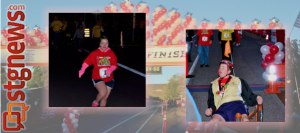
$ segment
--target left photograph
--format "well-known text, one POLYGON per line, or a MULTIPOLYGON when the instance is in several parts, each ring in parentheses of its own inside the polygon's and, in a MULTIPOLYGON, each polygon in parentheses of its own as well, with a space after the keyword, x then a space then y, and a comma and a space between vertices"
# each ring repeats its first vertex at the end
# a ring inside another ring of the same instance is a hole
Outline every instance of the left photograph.
POLYGON ((145 13, 49 13, 49 107, 146 107, 146 93, 145 86, 146 82, 145 75, 145 31, 145 13))

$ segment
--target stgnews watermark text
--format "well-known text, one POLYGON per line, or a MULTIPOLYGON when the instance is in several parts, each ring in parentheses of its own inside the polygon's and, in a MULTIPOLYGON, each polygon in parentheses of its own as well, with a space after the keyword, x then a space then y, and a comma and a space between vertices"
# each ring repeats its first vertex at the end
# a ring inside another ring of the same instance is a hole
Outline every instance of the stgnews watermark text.
POLYGON ((8 44, 6 48, 10 55, 7 58, 7 75, 8 81, 4 85, 4 89, 7 91, 6 96, 9 102, 3 106, 7 106, 7 110, 2 113, 3 118, 2 120, 3 124, 2 129, 4 131, 19 131, 27 129, 24 124, 26 120, 27 116, 27 112, 29 111, 30 106, 25 103, 26 94, 24 90, 23 90, 25 86, 25 82, 30 80, 32 76, 31 70, 25 67, 25 63, 24 61, 26 55, 22 54, 26 48, 25 43, 20 40, 24 40, 24 34, 16 31, 24 29, 24 24, 21 23, 25 21, 25 6, 23 5, 20 6, 16 5, 9 5, 6 15, 8 20, 7 24, 10 28, 4 32, 8 34, 7 42, 8 40, 8 44), (19 80, 21 84, 13 84, 14 80, 19 80), (21 111, 13 110, 13 107, 21 108, 21 111), (21 69, 20 74, 15 68, 21 69))

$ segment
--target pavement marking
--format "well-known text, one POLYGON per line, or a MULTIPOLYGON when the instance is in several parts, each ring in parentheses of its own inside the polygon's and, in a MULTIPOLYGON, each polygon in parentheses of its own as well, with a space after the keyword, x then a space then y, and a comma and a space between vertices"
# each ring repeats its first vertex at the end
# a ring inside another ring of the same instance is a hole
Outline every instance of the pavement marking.
POLYGON ((160 107, 158 107, 155 111, 143 124, 136 132, 137 133, 141 132, 140 131, 150 119, 160 107))
MULTIPOLYGON (((199 56, 196 56, 196 57, 195 61, 194 61, 192 66, 189 72, 188 73, 189 75, 193 74, 194 70, 199 59, 199 56)), ((186 85, 188 85, 189 84, 190 78, 187 78, 186 81, 186 85)))
MULTIPOLYGON (((143 77, 146 77, 146 75, 138 71, 128 67, 122 64, 118 63, 117 62, 118 66, 119 66, 127 70, 139 75, 143 77)), ((81 49, 84 51, 88 53, 92 53, 91 52, 85 49, 81 49)))
POLYGON ((153 106, 149 108, 131 117, 123 121, 118 124, 103 132, 104 133, 106 133, 120 125, 129 120, 142 113, 152 108, 153 107, 155 106, 153 106))

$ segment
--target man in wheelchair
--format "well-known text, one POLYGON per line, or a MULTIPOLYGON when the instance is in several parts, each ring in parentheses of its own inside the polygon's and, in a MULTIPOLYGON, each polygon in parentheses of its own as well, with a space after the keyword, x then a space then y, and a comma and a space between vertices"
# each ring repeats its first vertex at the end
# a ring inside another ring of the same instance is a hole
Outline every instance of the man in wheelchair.
POLYGON ((230 74, 233 72, 233 65, 230 61, 226 60, 221 60, 218 72, 219 78, 213 81, 211 86, 208 92, 208 109, 206 109, 205 114, 207 116, 212 116, 211 122, 215 123, 219 122, 236 121, 236 114, 239 113, 242 115, 242 121, 245 122, 249 121, 248 116, 249 114, 247 106, 254 106, 258 104, 261 105, 263 101, 262 97, 259 96, 253 93, 251 89, 248 84, 243 80, 230 74))

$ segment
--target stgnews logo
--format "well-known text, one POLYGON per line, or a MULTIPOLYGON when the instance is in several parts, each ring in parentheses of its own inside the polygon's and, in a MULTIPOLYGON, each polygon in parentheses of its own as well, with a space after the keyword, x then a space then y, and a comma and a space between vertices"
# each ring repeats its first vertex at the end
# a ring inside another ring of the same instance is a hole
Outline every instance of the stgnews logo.
MULTIPOLYGON (((7 73, 8 81, 4 84, 4 88, 7 92, 7 100, 8 98, 7 110, 2 112, 3 127, 2 131, 12 131, 10 132, 25 130, 25 125, 23 124, 26 120, 27 115, 27 111, 29 111, 30 106, 25 103, 25 99, 26 95, 23 89, 25 86, 25 81, 29 81, 32 75, 31 70, 25 67, 25 62, 21 63, 20 62, 25 59, 25 55, 23 54, 25 49, 25 44, 20 40, 24 39, 24 34, 16 31, 24 29, 24 24, 15 22, 17 21, 21 22, 25 20, 25 15, 24 11, 12 11, 8 10, 6 15, 8 19, 7 25, 11 28, 5 31, 8 35, 8 44, 6 48, 9 53, 7 60, 7 73), (19 80, 21 84, 13 84, 14 80, 19 80), (19 111, 14 110, 13 107, 21 108, 21 110, 19 111), (21 69, 20 73, 14 68, 21 69)), ((14 10, 14 6, 9 6, 13 8, 14 10)))

